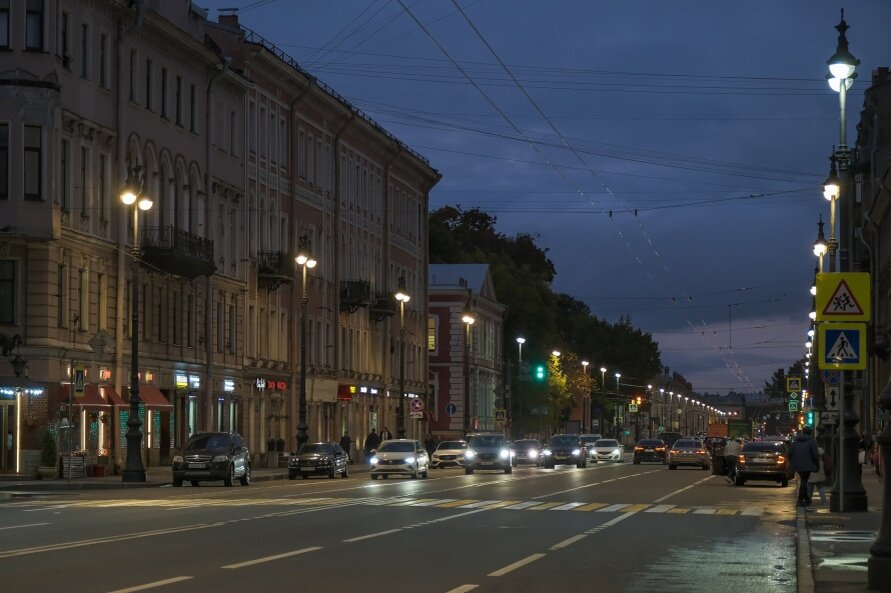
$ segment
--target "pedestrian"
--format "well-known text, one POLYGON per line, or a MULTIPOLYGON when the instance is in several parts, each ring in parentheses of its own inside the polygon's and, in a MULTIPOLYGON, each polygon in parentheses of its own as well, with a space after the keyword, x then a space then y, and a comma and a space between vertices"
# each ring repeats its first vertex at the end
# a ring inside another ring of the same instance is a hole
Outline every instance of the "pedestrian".
POLYGON ((432 457, 434 451, 435 451, 437 443, 435 438, 430 434, 428 434, 427 438, 424 443, 428 456, 432 457))
POLYGON ((381 441, 388 440, 389 440, 393 438, 392 434, 385 425, 380 433, 380 437, 381 441))
POLYGON ((819 470, 820 459, 819 448, 813 436, 813 427, 805 426, 801 434, 795 438, 789 455, 792 468, 797 472, 800 481, 797 500, 797 506, 807 507, 811 502, 808 492, 808 485, 810 474, 819 470))
POLYGON ((364 450, 366 458, 367 459, 371 457, 373 451, 377 448, 380 443, 380 438, 376 432, 374 428, 372 428, 365 440, 364 446, 364 450))
POLYGON ((348 434, 348 432, 344 432, 344 434, 340 440, 339 444, 343 450, 347 453, 348 457, 348 462, 352 465, 351 450, 351 440, 348 434))
POLYGON ((824 461, 824 456, 825 452, 823 448, 818 446, 819 459, 818 462, 818 469, 809 476, 808 481, 808 500, 812 500, 814 487, 816 487, 820 497, 821 505, 826 503, 825 483, 828 477, 824 461))
POLYGON ((739 441, 735 438, 731 438, 727 440, 724 449, 724 460, 727 471, 727 479, 730 484, 735 483, 737 459, 741 449, 739 441))

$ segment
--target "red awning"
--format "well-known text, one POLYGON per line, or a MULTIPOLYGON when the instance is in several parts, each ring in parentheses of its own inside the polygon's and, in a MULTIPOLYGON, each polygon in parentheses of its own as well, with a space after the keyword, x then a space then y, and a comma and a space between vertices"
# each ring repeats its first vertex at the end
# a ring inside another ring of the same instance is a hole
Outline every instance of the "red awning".
MULTIPOLYGON (((74 406, 85 408, 107 408, 111 407, 111 403, 105 400, 99 392, 99 387, 93 383, 86 383, 84 386, 84 393, 82 397, 73 396, 71 400, 74 406)), ((64 402, 68 400, 70 385, 62 385, 60 388, 60 396, 64 402)))
POLYGON ((129 406, 129 402, 125 401, 116 391, 111 385, 100 386, 100 391, 103 392, 108 401, 115 406, 121 407, 122 406, 129 406))
MULTIPOLYGON (((146 408, 172 408, 172 406, 162 392, 156 387, 149 385, 140 385, 138 394, 140 398, 144 403, 146 408)), ((122 395, 125 401, 129 403, 129 387, 124 387, 122 395)))

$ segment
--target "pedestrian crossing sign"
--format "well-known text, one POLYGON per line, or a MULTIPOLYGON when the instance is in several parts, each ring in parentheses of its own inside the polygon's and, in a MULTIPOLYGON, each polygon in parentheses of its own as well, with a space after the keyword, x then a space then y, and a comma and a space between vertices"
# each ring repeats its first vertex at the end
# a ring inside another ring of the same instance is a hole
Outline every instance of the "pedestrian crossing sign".
POLYGON ((818 273, 816 284, 816 305, 817 321, 868 321, 870 317, 870 273, 858 272, 847 272, 845 273, 818 273))
POLYGON ((819 325, 818 354, 818 365, 819 369, 844 370, 862 370, 866 368, 866 328, 864 323, 823 323, 819 325))

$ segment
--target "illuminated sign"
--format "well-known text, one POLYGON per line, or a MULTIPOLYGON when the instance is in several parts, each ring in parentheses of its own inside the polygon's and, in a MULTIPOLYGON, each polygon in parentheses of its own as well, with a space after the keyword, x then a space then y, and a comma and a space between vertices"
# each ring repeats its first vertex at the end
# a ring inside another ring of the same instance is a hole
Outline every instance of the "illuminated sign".
POLYGON ((181 388, 183 389, 188 387, 188 379, 187 375, 181 374, 175 374, 175 384, 177 388, 181 388))
POLYGON ((228 379, 224 379, 223 382, 223 390, 226 392, 233 392, 235 389, 235 384, 234 380, 228 379))

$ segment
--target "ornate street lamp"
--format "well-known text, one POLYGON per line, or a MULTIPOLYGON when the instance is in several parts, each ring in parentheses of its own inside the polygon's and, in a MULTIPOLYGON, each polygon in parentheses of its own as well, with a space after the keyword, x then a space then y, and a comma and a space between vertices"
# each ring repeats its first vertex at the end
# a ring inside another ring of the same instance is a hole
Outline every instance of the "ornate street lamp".
POLYGON ((470 351, 471 327, 475 321, 475 317, 471 308, 470 297, 468 293, 468 300, 462 315, 462 321, 465 325, 464 356, 464 409, 463 414, 464 434, 470 433, 470 351))
POLYGON ((133 239, 131 247, 132 268, 131 309, 131 376, 129 410, 125 437, 127 445, 127 454, 122 476, 122 482, 146 482, 146 475, 141 453, 142 443, 142 422, 139 417, 139 405, 141 401, 139 394, 138 327, 139 262, 140 254, 139 229, 139 211, 149 211, 154 203, 149 196, 142 194, 144 187, 144 176, 141 166, 128 167, 128 174, 120 194, 120 198, 124 205, 133 209, 133 239))
POLYGON ((590 404, 589 400, 590 396, 590 390, 588 382, 588 367, 590 363, 586 360, 581 361, 585 378, 584 387, 585 391, 583 393, 583 411, 582 420, 583 426, 582 431, 589 430, 590 422, 589 418, 590 414, 590 404))
POLYGON ((307 283, 307 270, 316 267, 317 261, 311 254, 308 238, 304 235, 300 239, 299 249, 295 259, 296 263, 301 267, 302 283, 300 329, 300 385, 298 411, 298 420, 296 440, 298 449, 309 440, 307 421, 306 396, 307 346, 307 306, 308 302, 307 283))
MULTIPOLYGON (((518 356, 517 391, 517 399, 516 418, 512 409, 511 412, 511 432, 512 438, 516 438, 517 433, 515 429, 515 425, 521 431, 522 427, 520 418, 522 413, 521 386, 522 382, 522 367, 523 363, 522 356, 522 347, 526 340, 524 337, 517 337, 516 340, 518 347, 518 356)), ((522 432, 520 432, 520 436, 522 436, 522 432)), ((511 407, 513 408, 513 403, 511 407)))
POLYGON ((404 275, 399 278, 395 298, 399 302, 400 310, 400 349, 399 372, 399 399, 396 410, 397 432, 397 438, 401 439, 405 438, 404 402, 405 394, 405 336, 404 309, 405 305, 410 299, 410 295, 407 293, 404 275))

